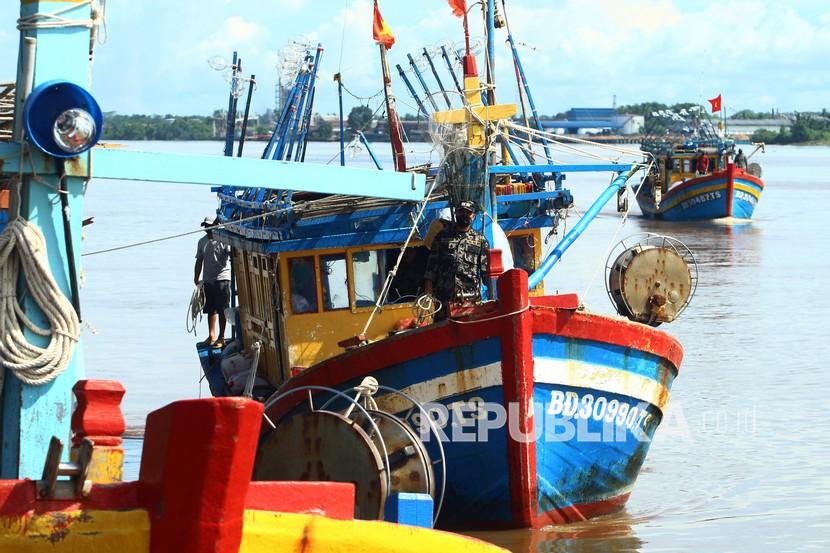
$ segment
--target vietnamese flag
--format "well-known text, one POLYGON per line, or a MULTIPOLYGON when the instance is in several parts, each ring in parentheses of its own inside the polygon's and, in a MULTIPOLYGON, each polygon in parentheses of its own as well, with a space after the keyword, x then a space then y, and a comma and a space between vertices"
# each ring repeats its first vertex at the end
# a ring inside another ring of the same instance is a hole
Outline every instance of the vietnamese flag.
POLYGON ((716 97, 707 101, 711 104, 711 113, 715 113, 720 111, 722 107, 722 95, 720 94, 716 97))
POLYGON ((379 10, 377 0, 374 3, 373 37, 376 42, 389 50, 395 42, 395 38, 391 31, 385 22, 379 10))
POLYGON ((449 4, 452 9, 454 15, 459 17, 463 17, 466 13, 466 0, 448 0, 449 4))

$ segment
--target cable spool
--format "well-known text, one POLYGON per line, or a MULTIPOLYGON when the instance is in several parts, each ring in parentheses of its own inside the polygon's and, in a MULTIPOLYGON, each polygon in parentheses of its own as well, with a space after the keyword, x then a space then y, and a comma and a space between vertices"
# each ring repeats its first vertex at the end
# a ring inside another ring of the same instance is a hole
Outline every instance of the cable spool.
POLYGON ((698 278, 697 264, 690 249, 677 239, 649 233, 644 233, 624 239, 612 250, 606 263, 606 290, 618 313, 634 321, 654 326, 674 321, 690 302, 696 289, 698 278))
MULTIPOLYGON (((259 447, 254 468, 254 480, 332 481, 353 483, 355 487, 356 518, 367 520, 383 519, 386 498, 394 492, 428 493, 436 503, 435 520, 442 504, 446 477, 442 472, 441 484, 435 476, 429 452, 417 433, 405 422, 392 414, 379 410, 372 397, 379 388, 404 397, 427 416, 422 406, 400 392, 380 385, 370 377, 353 389, 358 395, 353 398, 340 391, 320 386, 302 386, 277 395, 266 402, 266 409, 293 393, 312 390, 332 393, 333 397, 316 410, 312 404, 310 410, 296 413, 281 420, 259 447), (329 407, 338 402, 346 404, 346 409, 339 411, 329 407)), ((443 448, 439 442, 441 464, 443 469, 443 448)))

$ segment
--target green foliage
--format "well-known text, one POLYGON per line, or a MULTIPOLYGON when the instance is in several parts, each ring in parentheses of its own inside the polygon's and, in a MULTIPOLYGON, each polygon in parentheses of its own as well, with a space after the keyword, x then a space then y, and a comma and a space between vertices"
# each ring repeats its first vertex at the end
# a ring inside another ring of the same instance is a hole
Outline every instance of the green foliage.
POLYGON ((736 112, 732 117, 732 119, 739 119, 743 120, 752 119, 764 119, 773 118, 774 114, 770 112, 757 112, 750 110, 747 109, 736 112))
POLYGON ((796 119, 789 131, 783 127, 777 132, 762 129, 753 133, 752 140, 756 142, 764 142, 770 144, 792 144, 816 142, 830 142, 830 119, 824 116, 811 115, 805 114, 797 114, 796 119))
POLYGON ((213 118, 204 116, 197 116, 175 117, 171 115, 164 117, 157 115, 120 115, 112 112, 106 114, 104 118, 104 128, 102 134, 103 139, 114 140, 209 140, 214 138, 213 127, 213 118))
POLYGON ((367 106, 361 106, 353 107, 349 114, 347 121, 349 127, 355 130, 367 130, 371 125, 373 117, 373 110, 367 106))
POLYGON ((326 141, 331 138, 332 130, 332 125, 322 119, 318 119, 317 123, 314 127, 310 129, 308 136, 310 141, 326 141))

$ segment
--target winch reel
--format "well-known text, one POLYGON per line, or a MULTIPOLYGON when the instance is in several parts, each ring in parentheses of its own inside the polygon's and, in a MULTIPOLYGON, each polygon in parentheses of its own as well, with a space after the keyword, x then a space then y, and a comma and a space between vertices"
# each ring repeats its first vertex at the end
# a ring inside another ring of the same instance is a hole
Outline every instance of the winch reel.
POLYGON ((402 492, 428 493, 434 500, 434 520, 438 519, 446 486, 445 459, 439 431, 430 415, 421 404, 399 390, 379 385, 373 377, 366 377, 361 384, 345 392, 322 386, 302 386, 277 395, 266 403, 266 409, 294 393, 305 392, 309 394, 309 410, 282 418, 259 447, 254 468, 254 480, 338 481, 355 483, 356 518, 370 520, 383 519, 385 500, 390 494, 402 492), (437 441, 440 459, 433 462, 424 442, 406 421, 416 408, 429 423, 430 438, 437 441), (395 395, 403 398, 412 406, 403 419, 379 409, 373 397, 378 390, 387 392, 384 397, 395 395), (314 406, 312 392, 326 392, 332 396, 318 408, 314 406), (436 478, 433 466, 441 467, 441 479, 436 478), (333 409, 335 402, 345 405, 344 409, 333 409))
POLYGON ((618 313, 634 321, 654 326, 674 321, 690 302, 696 290, 698 279, 698 268, 692 251, 680 241, 671 237, 650 233, 640 233, 624 239, 613 248, 606 262, 606 290, 618 313))

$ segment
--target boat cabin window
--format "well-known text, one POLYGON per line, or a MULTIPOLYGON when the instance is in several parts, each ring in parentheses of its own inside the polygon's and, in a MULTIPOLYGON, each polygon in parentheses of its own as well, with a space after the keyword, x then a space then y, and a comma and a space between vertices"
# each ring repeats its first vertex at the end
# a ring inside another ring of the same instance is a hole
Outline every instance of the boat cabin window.
POLYGON ((317 280, 315 272, 315 261, 313 256, 309 256, 289 259, 291 306, 292 312, 295 314, 315 312, 318 310, 317 299, 317 280))
POLYGON ((325 310, 330 310, 345 309, 349 307, 349 295, 347 267, 345 254, 328 255, 320 256, 320 272, 322 276, 323 292, 323 303, 325 310))
MULTIPOLYGON (((382 249, 353 252, 351 255, 354 275, 355 307, 372 307, 377 301, 389 272, 393 269, 399 254, 399 249, 382 249)), ((411 247, 406 249, 395 277, 391 284, 385 303, 400 303, 414 301, 421 289, 428 251, 425 247, 411 247)))
POLYGON ((514 267, 525 270, 529 274, 534 272, 536 268, 535 239, 532 234, 525 234, 521 235, 508 237, 508 241, 510 246, 514 267))

